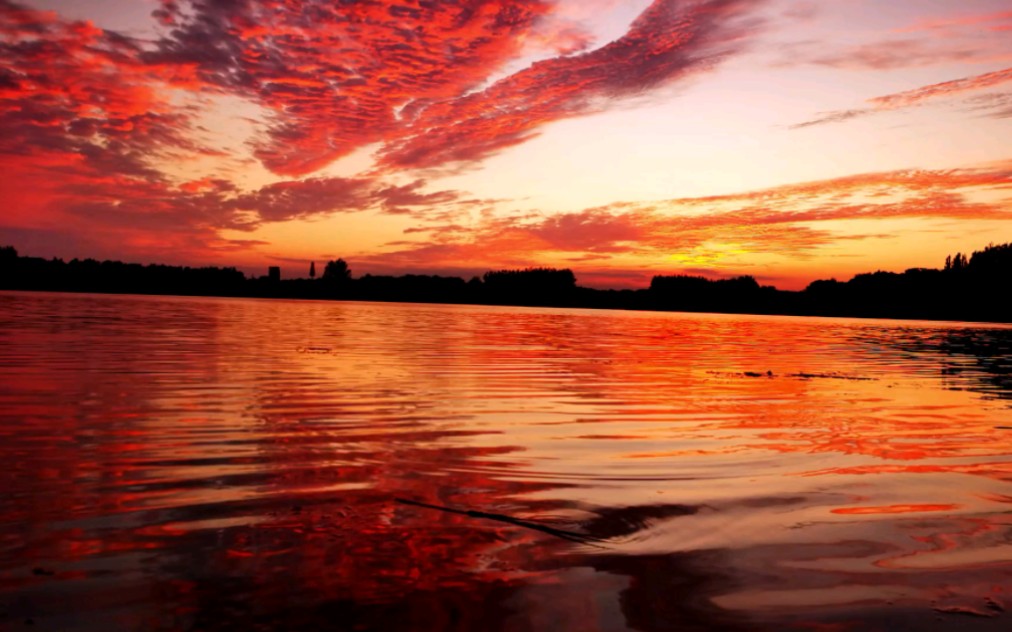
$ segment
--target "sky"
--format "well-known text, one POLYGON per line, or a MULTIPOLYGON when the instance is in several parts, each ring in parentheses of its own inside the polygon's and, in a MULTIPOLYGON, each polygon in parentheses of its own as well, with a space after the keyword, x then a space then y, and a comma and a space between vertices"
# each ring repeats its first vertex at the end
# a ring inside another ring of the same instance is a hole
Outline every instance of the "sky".
POLYGON ((0 0, 0 242, 31 256, 233 266, 255 276, 278 264, 286 278, 308 276, 309 263, 344 257, 355 274, 449 274, 467 278, 494 269, 542 266, 573 269, 581 286, 645 288, 656 274, 689 274, 717 278, 746 275, 783 289, 799 289, 817 278, 847 279, 860 272, 942 266, 946 255, 1012 241, 1012 9, 1007 0, 266 0, 0 0))

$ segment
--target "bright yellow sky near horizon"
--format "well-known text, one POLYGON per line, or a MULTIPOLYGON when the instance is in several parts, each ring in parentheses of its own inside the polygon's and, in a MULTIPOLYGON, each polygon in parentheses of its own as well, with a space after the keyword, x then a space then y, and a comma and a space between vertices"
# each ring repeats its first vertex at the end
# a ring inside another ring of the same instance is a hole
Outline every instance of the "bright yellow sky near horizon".
POLYGON ((314 0, 283 3, 266 0, 239 11, 220 1, 33 0, 0 5, 0 36, 7 52, 0 63, 0 164, 5 171, 0 197, 12 203, 0 216, 0 240, 30 255, 237 266, 253 274, 280 264, 286 277, 306 276, 310 262, 343 256, 356 274, 413 272, 469 276, 496 268, 539 266, 570 267, 581 285, 644 288, 653 274, 750 275, 784 289, 799 289, 816 278, 848 278, 858 272, 940 266, 948 254, 1012 240, 1012 12, 1005 0, 879 2, 780 0, 481 0, 428 4, 411 0, 340 7, 314 0))

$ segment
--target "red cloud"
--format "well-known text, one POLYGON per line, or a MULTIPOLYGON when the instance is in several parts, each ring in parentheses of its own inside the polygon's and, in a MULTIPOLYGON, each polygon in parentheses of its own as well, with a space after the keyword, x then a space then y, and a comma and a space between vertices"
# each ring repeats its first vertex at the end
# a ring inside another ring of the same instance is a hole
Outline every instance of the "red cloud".
POLYGON ((379 3, 337 3, 319 0, 250 2, 246 0, 165 0, 156 15, 173 29, 145 59, 162 64, 193 64, 205 83, 252 98, 274 111, 274 123, 256 147, 256 156, 275 173, 290 175, 307 174, 358 148, 387 138, 403 126, 397 114, 417 108, 431 101, 457 97, 476 87, 519 51, 523 37, 552 6, 547 0, 464 0, 452 3, 421 2, 414 6, 379 3))
POLYGON ((440 191, 429 193, 424 193, 419 190, 427 183, 423 180, 417 180, 406 185, 400 186, 388 186, 380 189, 375 193, 382 201, 388 211, 403 210, 403 207, 424 206, 428 208, 436 207, 456 201, 459 194, 454 191, 440 191))
MULTIPOLYGON (((589 45, 589 35, 569 16, 544 20, 556 4, 551 0, 469 0, 401 6, 378 3, 334 3, 321 0, 163 0, 155 16, 166 30, 158 41, 144 42, 82 22, 62 20, 55 14, 0 0, 0 168, 5 172, 0 194, 13 209, 4 216, 5 231, 88 231, 91 241, 149 249, 159 240, 180 249, 183 241, 216 249, 231 247, 217 236, 220 229, 247 230, 266 222, 371 208, 397 213, 422 213, 452 222, 454 205, 473 204, 452 191, 427 191, 423 180, 397 186, 370 178, 317 178, 280 182, 252 191, 238 191, 216 175, 178 184, 157 169, 158 160, 179 155, 211 155, 215 152, 195 142, 195 110, 173 101, 173 94, 231 94, 249 98, 274 113, 269 127, 255 143, 255 156, 279 174, 305 174, 370 143, 380 143, 386 165, 429 166, 484 156, 535 133, 543 123, 604 108, 610 98, 639 95, 710 63, 737 48, 748 29, 737 20, 759 0, 701 0, 684 6, 671 0, 656 0, 622 38, 592 52, 542 61, 477 93, 487 79, 531 45, 570 54, 589 45)), ((545 224, 536 238, 556 246, 608 249, 593 242, 594 226, 545 224)), ((627 240, 636 236, 636 228, 612 222, 611 231, 627 240)))
POLYGON ((542 61, 501 80, 481 92, 436 103, 415 112, 401 139, 388 142, 380 152, 381 162, 389 168, 425 168, 456 162, 477 160, 532 137, 546 123, 603 109, 610 99, 643 94, 689 72, 711 66, 717 60, 739 48, 750 27, 737 20, 757 3, 746 0, 705 0, 688 5, 672 0, 656 0, 633 24, 623 37, 601 48, 583 54, 542 61))
POLYGON ((732 244, 747 251, 806 258, 817 248, 847 240, 877 237, 881 235, 842 236, 832 233, 827 222, 902 218, 1012 220, 1012 207, 1007 203, 981 203, 968 198, 976 191, 1012 188, 1012 167, 1006 164, 987 169, 936 171, 904 171, 862 174, 829 180, 804 183, 732 195, 676 199, 649 204, 625 203, 552 216, 526 215, 510 218, 487 218, 472 228, 456 224, 430 227, 426 244, 399 243, 393 252, 356 257, 356 261, 373 268, 426 270, 447 269, 462 261, 470 261, 476 271, 498 267, 521 267, 545 262, 576 267, 579 276, 603 280, 627 272, 608 261, 611 256, 640 256, 647 273, 673 254, 708 251, 708 244, 732 244))
POLYGON ((179 187, 156 181, 125 177, 107 177, 101 181, 72 174, 64 182, 55 182, 44 172, 23 170, 17 184, 23 187, 42 182, 46 185, 23 199, 27 212, 24 217, 5 217, 5 226, 0 225, 0 243, 21 243, 20 238, 49 234, 53 239, 53 247, 61 244, 74 246, 71 251, 118 258, 125 256, 181 262, 205 260, 216 252, 246 248, 260 243, 247 240, 226 240, 217 235, 221 229, 249 231, 266 222, 277 222, 339 212, 354 212, 369 209, 397 210, 406 207, 423 206, 427 209, 455 202, 456 193, 448 191, 423 192, 424 181, 397 187, 366 178, 321 178, 273 183, 254 191, 238 192, 230 183, 212 179, 185 183, 179 187), (53 207, 58 207, 59 228, 53 228, 53 207), (74 232, 88 238, 69 239, 74 232), (37 222, 41 209, 43 222, 37 222))
POLYGON ((380 155, 386 166, 430 167, 449 162, 477 159, 530 137, 544 123, 601 109, 610 98, 639 94, 695 69, 704 68, 738 47, 748 30, 736 19, 763 0, 700 0, 690 3, 656 0, 621 39, 592 52, 546 60, 474 93, 496 72, 533 43, 568 54, 587 48, 590 36, 571 20, 543 20, 555 6, 551 0, 463 0, 453 3, 422 2, 414 6, 377 3, 335 3, 316 0, 250 2, 246 0, 165 0, 156 16, 172 29, 154 50, 141 55, 146 63, 192 67, 205 84, 252 99, 274 111, 274 121, 256 147, 255 155, 273 172, 285 175, 303 175, 370 143, 384 143, 380 155))
POLYGON ((348 178, 316 178, 302 181, 289 181, 270 184, 256 191, 243 194, 232 199, 216 201, 223 207, 253 213, 260 221, 281 221, 338 211, 361 210, 372 205, 374 184, 368 180, 348 178))
POLYGON ((171 107, 158 92, 159 86, 186 73, 177 69, 162 76, 161 69, 144 67, 134 60, 139 50, 130 40, 97 28, 87 22, 63 22, 55 20, 50 12, 35 12, 4 1, 0 6, 0 120, 4 133, 0 143, 0 153, 7 155, 36 155, 50 152, 72 154, 98 170, 152 177, 156 175, 147 165, 144 155, 170 147, 200 149, 185 137, 189 127, 185 114, 171 107))
POLYGON ((216 234, 219 227, 237 225, 227 210, 200 208, 201 196, 181 195, 151 163, 151 158, 177 151, 201 153, 205 150, 190 139, 191 124, 187 110, 174 107, 164 97, 165 86, 181 86, 192 80, 184 67, 147 66, 139 61, 140 49, 136 42, 88 23, 61 21, 53 13, 30 10, 5 0, 0 0, 0 127, 5 131, 0 137, 0 198, 10 205, 4 216, 5 231, 25 231, 61 235, 73 230, 88 235, 88 241, 140 248, 154 255, 151 245, 154 241, 175 252, 193 253, 199 243, 209 250, 229 246, 216 234))
MULTIPOLYGON (((455 200, 456 192, 425 192, 423 180, 397 187, 367 178, 321 178, 277 183, 244 193, 220 178, 208 177, 177 185, 153 166, 152 158, 178 153, 207 154, 212 153, 192 141, 192 110, 172 103, 166 90, 202 86, 221 91, 196 59, 174 59, 143 47, 140 43, 85 22, 64 22, 51 12, 34 11, 4 0, 0 2, 0 143, 0 199, 4 200, 3 234, 36 236, 47 233, 61 244, 70 230, 90 236, 77 241, 98 252, 128 254, 133 247, 149 257, 168 252, 168 260, 179 261, 181 255, 251 246, 249 240, 229 241, 217 236, 220 229, 248 230, 260 224, 324 213, 379 208, 436 206, 455 200)), ((309 85, 294 78, 287 83, 301 89, 309 85)))
POLYGON ((613 215, 602 213, 585 212, 557 215, 544 219, 541 224, 529 230, 532 234, 542 240, 550 247, 557 250, 591 252, 619 252, 626 249, 627 245, 648 240, 648 227, 631 216, 613 215))
MULTIPOLYGON (((85 22, 63 22, 50 12, 34 11, 0 0, 0 129, 0 167, 6 176, 0 182, 0 197, 11 205, 4 222, 10 226, 35 226, 68 222, 83 210, 110 209, 109 221, 125 229, 127 208, 137 216, 137 233, 163 212, 164 200, 174 194, 165 177, 152 166, 151 159, 180 151, 199 154, 208 152, 190 139, 191 124, 188 110, 172 106, 164 97, 165 88, 187 86, 193 77, 184 67, 149 66, 137 60, 141 50, 136 42, 85 22)), ((191 220, 201 215, 184 207, 174 222, 182 233, 195 227, 191 220)), ((213 229, 204 228, 209 240, 214 238, 213 229)), ((171 214, 165 218, 165 225, 172 223, 171 214)), ((94 229, 92 222, 81 229, 94 229)))
MULTIPOLYGON (((370 3, 336 4, 319 0, 163 0, 155 15, 168 30, 157 42, 140 42, 85 22, 62 21, 52 12, 34 11, 7 0, 0 0, 0 120, 6 133, 0 140, 0 161, 22 177, 4 188, 11 198, 36 197, 36 207, 57 208, 72 185, 129 191, 146 183, 157 204, 172 187, 167 177, 154 168, 152 159, 177 152, 210 155, 214 152, 193 142, 193 111, 173 103, 167 90, 245 95, 274 112, 272 123, 254 147, 256 157, 278 174, 305 174, 370 143, 384 143, 381 155, 387 165, 428 167, 483 156, 528 137, 546 122, 601 109, 610 98, 641 94, 736 49, 747 30, 736 19, 759 0, 701 0, 683 7, 673 0, 656 0, 621 39, 590 53, 546 60, 475 93, 476 89, 523 49, 525 37, 568 52, 585 47, 590 37, 568 18, 542 20, 555 5, 549 0, 473 0, 405 6, 370 3)), ((385 204, 389 211, 445 202, 452 193, 421 194, 410 188, 389 188, 385 204)), ((264 212, 260 219, 292 216, 285 188, 254 200, 264 212)), ((98 208, 120 197, 115 193, 76 200, 77 207, 98 208)), ((184 193, 196 193, 201 187, 190 183, 184 193)), ((235 225, 230 216, 216 225, 235 225)))

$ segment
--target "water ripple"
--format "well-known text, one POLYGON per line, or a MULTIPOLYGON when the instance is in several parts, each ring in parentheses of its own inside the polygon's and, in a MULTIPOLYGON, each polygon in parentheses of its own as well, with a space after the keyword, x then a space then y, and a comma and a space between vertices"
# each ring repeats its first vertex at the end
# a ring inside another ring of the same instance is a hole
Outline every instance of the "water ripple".
POLYGON ((317 629, 341 620, 356 629, 527 629, 555 613, 611 613, 566 618, 565 629, 744 629, 821 628, 850 621, 860 629, 886 629, 894 619, 919 629, 946 629, 957 615, 966 627, 1005 629, 1012 526, 1012 386, 1009 382, 1012 328, 955 324, 485 307, 0 293, 0 572, 0 627, 32 622, 60 630, 317 629))

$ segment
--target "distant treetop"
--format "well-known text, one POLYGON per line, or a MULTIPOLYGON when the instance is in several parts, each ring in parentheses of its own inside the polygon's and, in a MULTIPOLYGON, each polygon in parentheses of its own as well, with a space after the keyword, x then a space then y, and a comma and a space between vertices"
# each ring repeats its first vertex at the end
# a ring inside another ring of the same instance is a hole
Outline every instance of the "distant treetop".
POLYGON ((575 288, 576 284, 576 277, 570 269, 543 268, 539 267, 519 270, 500 270, 486 272, 483 276, 484 285, 489 289, 516 290, 565 290, 575 288))
POLYGON ((337 259, 327 263, 322 276, 323 280, 329 282, 345 282, 351 279, 351 271, 346 262, 342 259, 337 259))

